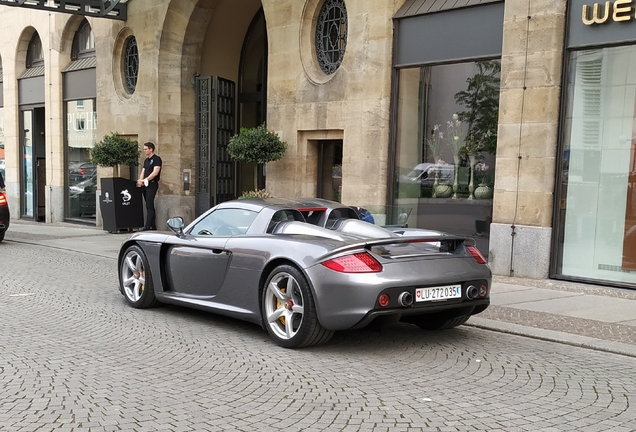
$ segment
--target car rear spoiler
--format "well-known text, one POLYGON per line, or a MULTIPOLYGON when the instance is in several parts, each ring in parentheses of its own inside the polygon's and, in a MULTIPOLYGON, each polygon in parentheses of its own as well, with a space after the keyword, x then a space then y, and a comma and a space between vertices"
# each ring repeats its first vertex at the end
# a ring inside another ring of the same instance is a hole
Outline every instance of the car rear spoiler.
MULTIPOLYGON (((425 236, 395 237, 372 240, 367 239, 335 249, 328 254, 329 256, 341 254, 356 250, 364 249, 368 251, 384 246, 404 244, 415 243, 422 243, 439 244, 437 253, 442 254, 452 254, 458 249, 460 245, 464 244, 468 246, 474 246, 475 241, 471 238, 449 235, 435 235, 433 236, 427 235, 425 236)), ((418 255, 430 255, 428 254, 409 254, 409 256, 418 255)))

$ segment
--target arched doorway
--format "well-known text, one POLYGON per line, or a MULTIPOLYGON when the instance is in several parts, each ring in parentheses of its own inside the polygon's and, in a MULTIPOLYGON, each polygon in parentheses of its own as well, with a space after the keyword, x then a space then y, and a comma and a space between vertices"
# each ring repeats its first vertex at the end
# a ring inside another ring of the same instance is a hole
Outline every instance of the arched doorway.
MULTIPOLYGON (((241 56, 239 71, 239 127, 256 127, 266 122, 267 57, 267 34, 264 14, 261 8, 252 21, 244 40, 241 56)), ((238 194, 256 188, 261 189, 265 188, 265 178, 264 165, 255 170, 252 163, 239 163, 238 170, 239 175, 238 182, 238 194)))

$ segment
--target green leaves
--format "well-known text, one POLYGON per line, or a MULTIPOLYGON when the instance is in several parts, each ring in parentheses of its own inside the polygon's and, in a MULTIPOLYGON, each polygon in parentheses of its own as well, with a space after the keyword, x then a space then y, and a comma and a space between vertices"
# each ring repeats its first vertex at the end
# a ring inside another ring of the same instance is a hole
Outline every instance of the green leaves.
POLYGON ((287 147, 287 143, 281 140, 277 134, 267 130, 265 124, 252 128, 241 128, 239 133, 230 138, 227 148, 228 153, 233 159, 247 162, 264 163, 279 160, 283 157, 287 147))
POLYGON ((119 135, 115 132, 105 136, 100 142, 96 143, 91 152, 91 161, 101 167, 116 167, 120 165, 137 166, 139 165, 140 150, 137 141, 133 141, 119 135))
POLYGON ((477 147, 471 146, 471 152, 476 153, 483 151, 493 154, 496 152, 500 82, 500 74, 501 66, 498 60, 476 61, 479 72, 472 77, 467 79, 467 89, 454 94, 457 103, 464 106, 467 110, 459 112, 459 120, 469 123, 469 129, 467 135, 477 147))

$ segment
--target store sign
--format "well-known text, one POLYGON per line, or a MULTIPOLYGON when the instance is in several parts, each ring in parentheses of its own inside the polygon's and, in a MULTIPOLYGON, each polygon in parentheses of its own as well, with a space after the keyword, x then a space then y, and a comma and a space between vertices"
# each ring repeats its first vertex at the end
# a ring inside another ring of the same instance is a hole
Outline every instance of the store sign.
POLYGON ((587 5, 582 5, 582 22, 586 25, 603 24, 611 20, 611 22, 621 22, 635 20, 636 18, 634 4, 634 0, 617 0, 613 2, 607 1, 603 4, 596 3, 591 7, 587 5))

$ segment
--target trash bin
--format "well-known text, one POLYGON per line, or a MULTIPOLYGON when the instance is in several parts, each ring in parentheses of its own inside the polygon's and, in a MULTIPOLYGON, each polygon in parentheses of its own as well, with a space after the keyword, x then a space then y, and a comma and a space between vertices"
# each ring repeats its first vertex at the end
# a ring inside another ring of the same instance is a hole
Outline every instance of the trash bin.
POLYGON ((142 228, 144 224, 143 205, 142 188, 136 186, 135 181, 119 177, 113 178, 102 178, 100 183, 101 187, 100 208, 103 221, 103 229, 110 233, 138 228, 142 228))

